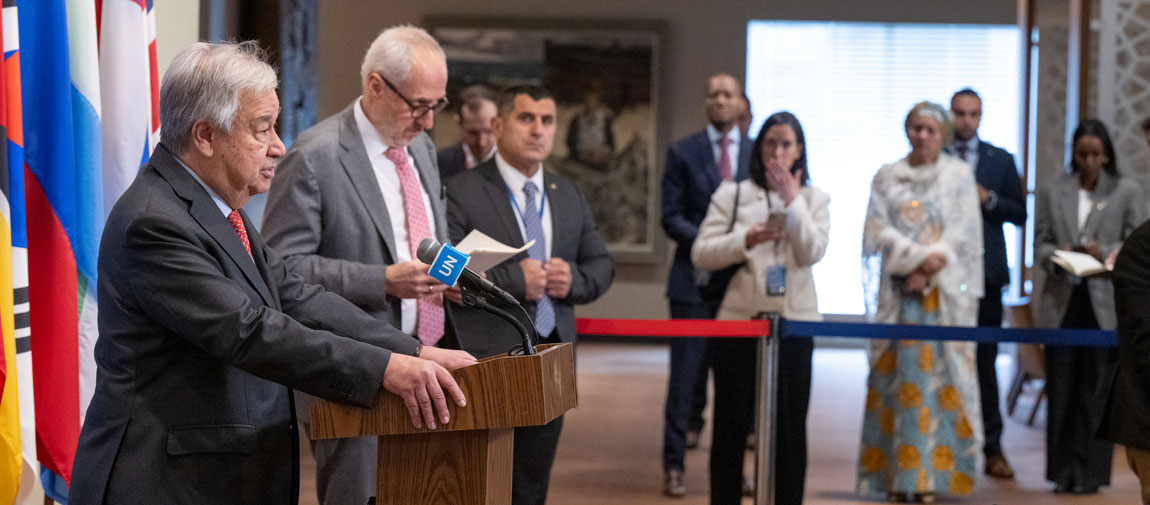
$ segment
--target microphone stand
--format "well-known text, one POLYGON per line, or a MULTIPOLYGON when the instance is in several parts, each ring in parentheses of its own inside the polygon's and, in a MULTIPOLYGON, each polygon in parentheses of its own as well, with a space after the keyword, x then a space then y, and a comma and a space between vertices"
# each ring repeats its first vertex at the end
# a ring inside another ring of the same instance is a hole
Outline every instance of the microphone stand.
POLYGON ((461 287, 462 300, 465 305, 494 315, 506 321, 515 327, 521 336, 522 344, 517 348, 513 348, 509 354, 513 356, 520 355, 531 355, 536 354, 534 341, 537 340, 537 335, 534 339, 531 335, 534 330, 529 331, 523 323, 508 312, 490 302, 487 296, 481 292, 477 294, 469 289, 461 287))

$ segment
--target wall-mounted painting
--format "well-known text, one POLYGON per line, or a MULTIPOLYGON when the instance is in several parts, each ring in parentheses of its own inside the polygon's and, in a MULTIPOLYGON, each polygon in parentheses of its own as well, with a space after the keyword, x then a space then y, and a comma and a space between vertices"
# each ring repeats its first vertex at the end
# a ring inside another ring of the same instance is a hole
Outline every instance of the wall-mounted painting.
MULTIPOLYGON (((424 23, 446 51, 449 78, 447 97, 454 99, 465 86, 482 83, 496 90, 519 84, 543 85, 554 95, 557 104, 558 124, 554 148, 546 166, 576 181, 589 201, 602 234, 616 260, 635 262, 659 262, 665 260, 655 244, 660 241, 656 160, 658 67, 661 29, 656 22, 615 22, 432 17, 424 23)), ((440 148, 460 142, 460 135, 452 114, 443 114, 430 134, 440 148)))

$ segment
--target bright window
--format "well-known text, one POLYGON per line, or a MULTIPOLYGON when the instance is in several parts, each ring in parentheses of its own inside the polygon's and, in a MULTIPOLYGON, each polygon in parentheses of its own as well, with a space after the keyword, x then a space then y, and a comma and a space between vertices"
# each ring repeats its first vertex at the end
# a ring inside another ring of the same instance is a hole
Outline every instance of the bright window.
MULTIPOLYGON (((770 113, 788 109, 800 119, 806 136, 812 184, 831 194, 831 231, 827 256, 814 268, 820 311, 827 314, 863 314, 860 244, 871 179, 881 165, 904 157, 910 151, 903 128, 904 116, 915 103, 926 99, 949 107, 950 96, 960 88, 971 87, 981 95, 984 107, 979 137, 1017 155, 1020 151, 1020 36, 1017 26, 927 24, 751 21, 748 25, 746 88, 754 112, 753 136, 770 113)), ((1007 240, 1012 271, 1018 271, 1016 227, 1007 224, 1007 240)))

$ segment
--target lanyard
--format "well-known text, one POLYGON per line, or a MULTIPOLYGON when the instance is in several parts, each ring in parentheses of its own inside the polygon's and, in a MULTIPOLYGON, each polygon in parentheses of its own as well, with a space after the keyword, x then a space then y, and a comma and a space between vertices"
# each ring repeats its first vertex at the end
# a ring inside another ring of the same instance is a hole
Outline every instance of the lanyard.
MULTIPOLYGON (((508 193, 509 199, 521 221, 525 230, 527 225, 523 217, 522 211, 518 205, 511 188, 505 183, 506 188, 508 193)), ((541 195, 542 197, 538 212, 540 220, 542 220, 543 213, 546 203, 547 198, 545 190, 540 189, 541 195)))

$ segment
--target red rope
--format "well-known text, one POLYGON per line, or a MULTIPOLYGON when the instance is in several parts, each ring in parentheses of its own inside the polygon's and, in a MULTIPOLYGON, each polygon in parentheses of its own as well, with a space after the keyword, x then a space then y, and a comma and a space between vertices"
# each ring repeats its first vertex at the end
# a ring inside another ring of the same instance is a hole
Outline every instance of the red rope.
POLYGON ((579 318, 576 322, 577 334, 596 335, 606 335, 666 337, 761 337, 769 334, 769 320, 761 320, 721 321, 701 319, 652 320, 636 319, 595 319, 579 318))

